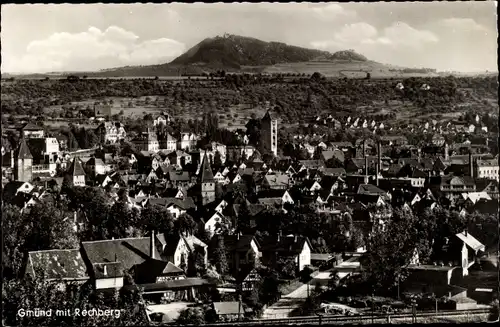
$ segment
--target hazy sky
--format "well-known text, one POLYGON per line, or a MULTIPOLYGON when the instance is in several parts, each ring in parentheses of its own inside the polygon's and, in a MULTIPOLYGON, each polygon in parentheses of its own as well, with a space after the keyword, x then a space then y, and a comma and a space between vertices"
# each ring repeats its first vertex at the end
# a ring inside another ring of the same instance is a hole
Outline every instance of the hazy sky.
POLYGON ((353 49, 375 61, 410 67, 427 67, 442 70, 475 71, 497 71, 497 45, 496 2, 477 2, 337 3, 309 4, 305 3, 275 4, 153 4, 119 5, 85 4, 79 5, 1 5, 2 72, 88 71, 130 65, 146 65, 168 62, 205 38, 227 33, 253 37, 267 41, 279 41, 294 45, 331 51, 353 49))

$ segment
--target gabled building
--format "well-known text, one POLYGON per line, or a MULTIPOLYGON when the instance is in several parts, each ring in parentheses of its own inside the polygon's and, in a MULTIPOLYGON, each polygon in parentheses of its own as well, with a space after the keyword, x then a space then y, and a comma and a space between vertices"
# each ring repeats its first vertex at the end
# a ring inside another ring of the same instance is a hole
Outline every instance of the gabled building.
POLYGON ((90 158, 85 164, 85 168, 86 167, 88 172, 93 176, 105 174, 107 172, 106 167, 104 163, 101 159, 94 157, 90 158))
POLYGON ((180 145, 180 149, 183 150, 188 150, 188 151, 196 147, 197 141, 199 140, 199 136, 193 133, 188 132, 184 132, 182 133, 181 134, 180 145))
POLYGON ((153 125, 155 126, 162 125, 164 126, 168 124, 166 123, 170 123, 171 119, 170 115, 163 113, 160 114, 155 116, 153 120, 153 125))
POLYGON ((476 186, 475 181, 472 177, 468 176, 444 176, 440 178, 439 189, 441 192, 446 193, 461 192, 459 193, 470 192, 476 192, 476 186))
POLYGON ((278 127, 277 129, 278 122, 276 118, 272 116, 269 109, 261 120, 261 145, 262 143, 264 154, 267 150, 275 156, 277 156, 278 142, 278 127))
POLYGON ((160 149, 164 149, 168 151, 176 151, 177 149, 177 141, 172 135, 168 133, 165 139, 160 141, 159 143, 160 149))
POLYGON ((76 186, 85 186, 86 184, 86 175, 80 158, 74 158, 73 161, 66 174, 65 177, 71 185, 76 186))
POLYGON ((483 178, 493 180, 499 180, 499 165, 498 158, 494 159, 480 159, 476 160, 475 165, 474 163, 475 172, 474 176, 477 176, 477 178, 483 178))
POLYGON ((42 278, 47 281, 63 282, 57 286, 64 288, 67 283, 71 283, 84 284, 89 278, 87 272, 87 268, 83 260, 79 249, 65 249, 63 250, 56 249, 52 250, 32 251, 28 253, 28 258, 24 275, 25 277, 34 278, 42 278))
POLYGON ((261 260, 264 265, 272 267, 276 267, 277 261, 281 258, 291 257, 296 265, 297 271, 300 271, 311 264, 311 253, 313 248, 308 238, 306 237, 292 235, 284 237, 280 235, 276 236, 265 237, 264 239, 259 241, 262 256, 261 260))
POLYGON ((254 235, 243 235, 239 234, 227 235, 222 236, 224 241, 225 248, 229 256, 228 260, 231 271, 237 272, 241 269, 249 270, 255 267, 256 263, 260 261, 261 254, 260 250, 260 246, 254 235))
POLYGON ((201 196, 203 205, 215 201, 215 182, 212 170, 211 169, 209 161, 207 156, 205 155, 202 160, 200 171, 198 175, 198 182, 201 187, 201 196))
POLYGON ((160 147, 156 133, 155 133, 148 128, 148 131, 140 136, 132 140, 132 142, 136 147, 139 151, 146 151, 155 153, 158 152, 160 147))
POLYGON ((191 263, 189 259, 191 255, 195 254, 197 252, 202 255, 204 264, 206 267, 208 256, 207 245, 192 234, 179 234, 173 237, 167 237, 163 234, 159 234, 157 236, 161 250, 159 250, 164 261, 171 262, 177 267, 179 267, 186 271, 191 268, 189 266, 191 263))
POLYGON ((14 162, 14 178, 16 181, 29 182, 32 180, 33 157, 27 145, 25 137, 24 136, 21 140, 20 146, 14 154, 15 161, 14 162))
POLYGON ((115 143, 126 138, 126 132, 123 124, 118 122, 104 122, 98 126, 95 131, 98 136, 103 143, 115 143))
POLYGON ((21 129, 21 138, 27 138, 25 139, 36 138, 44 138, 44 130, 43 128, 32 123, 26 123, 21 129))

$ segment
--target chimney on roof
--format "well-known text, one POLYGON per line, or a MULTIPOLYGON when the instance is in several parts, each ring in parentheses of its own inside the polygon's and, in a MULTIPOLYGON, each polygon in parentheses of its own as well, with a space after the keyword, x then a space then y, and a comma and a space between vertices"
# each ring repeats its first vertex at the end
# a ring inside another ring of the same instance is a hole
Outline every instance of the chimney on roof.
POLYGON ((153 259, 155 259, 155 232, 153 229, 151 233, 150 250, 150 257, 153 259))
POLYGON ((464 230, 464 234, 467 238, 468 234, 468 228, 465 228, 464 230))
POLYGON ((298 237, 296 234, 294 237, 294 243, 297 243, 298 237))
POLYGON ((103 274, 104 276, 108 276, 107 271, 107 266, 105 265, 103 265, 103 274))

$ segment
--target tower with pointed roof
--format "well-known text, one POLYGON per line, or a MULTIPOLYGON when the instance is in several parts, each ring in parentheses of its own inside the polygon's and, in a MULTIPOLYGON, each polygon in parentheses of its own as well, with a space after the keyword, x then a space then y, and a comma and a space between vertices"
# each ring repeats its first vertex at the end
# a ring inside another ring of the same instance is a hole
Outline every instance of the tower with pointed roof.
POLYGON ((263 152, 264 153, 268 152, 273 153, 274 156, 277 156, 278 133, 277 124, 277 119, 271 115, 271 113, 269 109, 261 120, 261 139, 260 141, 263 152))
POLYGON ((202 161, 198 177, 198 183, 201 184, 201 192, 202 204, 204 205, 211 202, 215 201, 215 181, 206 149, 202 159, 202 161))
POLYGON ((24 137, 22 137, 19 147, 15 153, 14 170, 14 177, 16 181, 30 182, 32 179, 32 173, 33 157, 31 153, 24 137))
POLYGON ((75 158, 72 163, 70 167, 66 176, 69 178, 73 186, 84 186, 86 185, 85 180, 85 175, 86 175, 81 161, 79 158, 75 158))

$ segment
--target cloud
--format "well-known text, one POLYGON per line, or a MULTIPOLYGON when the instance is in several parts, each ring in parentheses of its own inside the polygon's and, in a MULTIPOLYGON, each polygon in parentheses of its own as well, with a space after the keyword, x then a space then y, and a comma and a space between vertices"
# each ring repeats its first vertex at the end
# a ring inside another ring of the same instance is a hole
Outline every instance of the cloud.
POLYGON ((2 70, 12 72, 43 72, 64 70, 69 71, 88 71, 120 66, 157 64, 169 61, 184 52, 185 45, 175 40, 163 38, 152 40, 139 41, 139 37, 132 32, 116 26, 110 26, 104 32, 95 27, 90 27, 87 31, 79 33, 55 33, 45 39, 33 41, 27 46, 25 54, 19 58, 14 58, 4 55, 4 66, 2 70))
POLYGON ((314 7, 310 8, 311 12, 312 12, 319 18, 324 20, 328 20, 337 19, 342 17, 347 18, 352 18, 357 16, 357 14, 354 10, 350 10, 346 9, 340 5, 335 3, 332 3, 325 6, 318 7, 314 7))
POLYGON ((330 40, 315 41, 311 42, 311 46, 321 49, 338 50, 349 48, 363 48, 367 46, 389 46, 399 48, 419 48, 423 45, 429 43, 435 43, 439 41, 438 37, 430 31, 424 30, 418 30, 405 23, 398 22, 384 29, 382 33, 379 33, 376 28, 369 24, 364 22, 357 22, 359 23, 346 24, 340 31, 336 32, 330 40))
POLYGON ((470 18, 445 18, 447 19, 442 19, 439 23, 442 27, 449 28, 455 30, 457 29, 471 31, 479 31, 486 32, 487 28, 477 23, 474 19, 470 18))
POLYGON ((437 43, 439 40, 437 36, 431 32, 426 30, 418 30, 412 27, 405 23, 401 22, 397 22, 392 25, 384 30, 384 37, 392 44, 397 46, 418 47, 426 43, 437 43))

